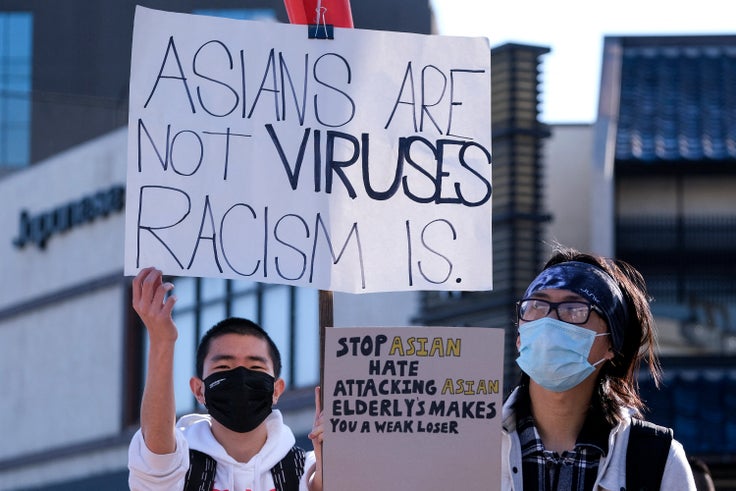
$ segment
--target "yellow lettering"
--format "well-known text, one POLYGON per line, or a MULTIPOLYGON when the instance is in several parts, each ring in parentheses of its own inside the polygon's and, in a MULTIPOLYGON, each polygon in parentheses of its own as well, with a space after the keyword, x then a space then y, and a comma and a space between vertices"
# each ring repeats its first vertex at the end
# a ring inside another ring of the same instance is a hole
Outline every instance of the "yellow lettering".
MULTIPOLYGON (((470 380, 469 380, 464 384, 466 385, 465 392, 463 392, 467 395, 471 395, 475 394, 474 387, 474 381, 470 380)), ((481 380, 481 384, 482 386, 482 382, 481 380)))
POLYGON ((486 395, 499 393, 499 380, 483 379, 476 380, 456 379, 447 378, 442 388, 441 394, 461 395, 486 395))
POLYGON ((479 382, 477 388, 477 394, 483 394, 487 395, 488 394, 487 385, 484 380, 479 380, 479 382))
POLYGON ((488 388, 490 393, 499 393, 499 380, 497 379, 495 380, 488 380, 488 388))
POLYGON ((449 392, 450 394, 454 394, 453 383, 452 379, 448 378, 447 378, 443 386, 441 393, 443 395, 449 392))
POLYGON ((397 336, 396 335, 393 339, 391 347, 389 351, 389 355, 393 355, 397 353, 400 355, 398 356, 404 356, 404 353, 402 341, 401 337, 397 336))
POLYGON ((455 394, 464 392, 463 391, 463 386, 465 382, 464 379, 457 379, 456 381, 456 385, 455 394))
POLYGON ((427 341, 428 343, 428 338, 424 337, 420 338, 417 338, 417 340, 420 344, 420 346, 416 353, 418 357, 419 356, 427 356, 428 354, 426 347, 427 341))
POLYGON ((439 337, 435 337, 432 342, 432 344, 430 349, 429 356, 435 356, 439 351, 439 356, 442 357, 444 356, 444 350, 443 339, 439 337))
POLYGON ((448 356, 459 357, 461 354, 461 338, 449 339, 438 337, 432 338, 431 343, 429 338, 425 337, 413 337, 403 338, 399 336, 395 336, 392 341, 389 351, 389 355, 429 357, 444 357, 448 356))
POLYGON ((416 350, 414 346, 414 340, 417 338, 411 337, 410 337, 406 339, 407 349, 405 353, 407 356, 411 356, 415 354, 416 350))
POLYGON ((450 356, 459 357, 461 350, 461 341, 460 337, 455 339, 447 339, 447 345, 446 352, 444 356, 450 356))

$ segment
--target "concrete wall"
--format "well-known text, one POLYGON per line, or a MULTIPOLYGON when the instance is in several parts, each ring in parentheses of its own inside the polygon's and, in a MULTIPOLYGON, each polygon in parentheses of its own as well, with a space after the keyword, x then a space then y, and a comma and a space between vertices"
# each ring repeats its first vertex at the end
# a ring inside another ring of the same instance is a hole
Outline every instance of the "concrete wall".
POLYGON ((30 241, 20 248, 13 243, 21 236, 22 213, 35 217, 125 184, 125 132, 118 131, 0 180, 0 266, 3 280, 0 284, 0 373, 5 374, 6 387, 0 408, 0 491, 57 481, 65 475, 88 474, 91 467, 100 472, 125 466, 124 447, 91 452, 69 452, 69 456, 53 460, 38 458, 57 449, 82 448, 100 441, 119 437, 122 431, 123 340, 125 284, 122 274, 123 246, 123 211, 116 211, 50 236, 42 248, 30 241), (90 459, 101 460, 92 467, 90 459))
POLYGON ((548 241, 553 241, 585 251, 591 251, 591 204, 594 198, 591 185, 593 145, 593 127, 588 124, 569 124, 551 126, 551 136, 545 142, 543 162, 545 162, 544 193, 546 210, 552 215, 552 220, 547 228, 548 241))

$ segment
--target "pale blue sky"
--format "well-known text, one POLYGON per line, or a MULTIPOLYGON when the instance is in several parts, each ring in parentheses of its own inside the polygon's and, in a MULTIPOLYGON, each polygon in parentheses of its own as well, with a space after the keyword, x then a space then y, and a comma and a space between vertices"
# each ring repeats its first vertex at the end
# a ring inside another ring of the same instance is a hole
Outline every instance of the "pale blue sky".
POLYGON ((736 0, 618 0, 614 2, 601 2, 594 0, 431 0, 440 34, 447 35, 488 37, 491 47, 511 42, 549 47, 553 50, 542 58, 542 79, 543 83, 542 120, 549 123, 592 123, 596 116, 603 38, 607 35, 675 35, 698 34, 736 34, 736 0))

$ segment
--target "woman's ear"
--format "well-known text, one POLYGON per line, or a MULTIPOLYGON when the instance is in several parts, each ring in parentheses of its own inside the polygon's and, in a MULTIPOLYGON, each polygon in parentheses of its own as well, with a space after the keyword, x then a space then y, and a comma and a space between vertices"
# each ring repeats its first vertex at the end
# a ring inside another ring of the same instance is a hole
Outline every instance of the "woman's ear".
POLYGON ((612 346, 609 346, 609 348, 604 357, 606 359, 609 361, 613 360, 615 358, 616 354, 614 351, 612 346))

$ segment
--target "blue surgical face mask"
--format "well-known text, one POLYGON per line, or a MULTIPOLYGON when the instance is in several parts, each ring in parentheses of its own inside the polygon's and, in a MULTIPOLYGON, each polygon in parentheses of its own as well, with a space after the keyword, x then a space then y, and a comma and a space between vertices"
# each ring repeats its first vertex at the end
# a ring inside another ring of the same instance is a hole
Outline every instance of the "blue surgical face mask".
POLYGON ((577 386, 595 370, 595 366, 603 362, 605 358, 591 365, 588 361, 590 350, 596 337, 608 335, 609 333, 596 334, 594 331, 549 317, 545 317, 524 324, 519 328, 520 344, 520 354, 516 361, 519 366, 534 382, 551 391, 562 392, 577 386))

